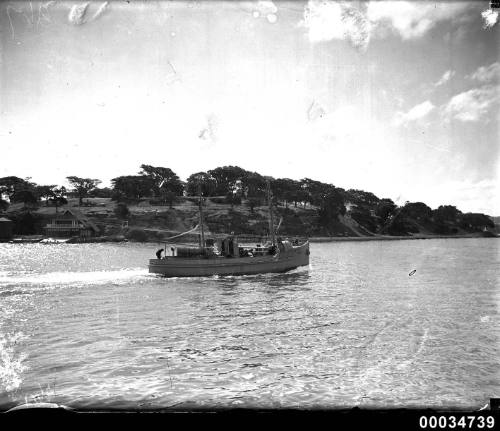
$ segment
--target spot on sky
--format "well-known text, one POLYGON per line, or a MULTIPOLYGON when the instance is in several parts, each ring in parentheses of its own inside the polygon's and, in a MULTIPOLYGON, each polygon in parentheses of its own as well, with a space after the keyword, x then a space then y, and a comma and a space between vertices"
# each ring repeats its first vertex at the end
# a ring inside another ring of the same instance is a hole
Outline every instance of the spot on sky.
POLYGON ((74 5, 71 8, 68 17, 69 22, 74 25, 81 25, 85 23, 94 21, 102 15, 108 8, 109 1, 106 1, 99 6, 93 15, 89 19, 87 17, 89 10, 94 4, 89 8, 90 3, 86 3, 74 5))
POLYGON ((83 3, 85 4, 73 5, 71 8, 68 17, 69 22, 72 24, 76 25, 80 25, 84 23, 85 16, 89 3, 83 3))
POLYGON ((275 14, 268 14, 267 16, 267 20, 271 23, 275 23, 277 20, 277 15, 275 14))

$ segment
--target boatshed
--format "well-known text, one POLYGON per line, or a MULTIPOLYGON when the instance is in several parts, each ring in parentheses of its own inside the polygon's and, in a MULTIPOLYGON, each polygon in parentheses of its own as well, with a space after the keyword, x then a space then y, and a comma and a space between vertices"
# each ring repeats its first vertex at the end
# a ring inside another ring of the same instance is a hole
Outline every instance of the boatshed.
POLYGON ((59 214, 48 224, 44 228, 46 236, 55 238, 60 237, 71 237, 75 236, 83 238, 96 236, 99 234, 99 230, 95 224, 89 220, 82 214, 75 210, 67 210, 59 214))
POLYGON ((0 241, 6 241, 12 239, 13 235, 13 225, 14 225, 13 221, 5 217, 0 217, 0 241))

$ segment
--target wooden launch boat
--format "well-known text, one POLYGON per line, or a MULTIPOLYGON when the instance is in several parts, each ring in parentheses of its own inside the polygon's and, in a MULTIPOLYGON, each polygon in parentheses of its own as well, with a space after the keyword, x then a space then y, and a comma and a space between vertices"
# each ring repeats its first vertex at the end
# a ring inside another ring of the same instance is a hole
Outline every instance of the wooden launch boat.
POLYGON ((161 259, 150 259, 149 264, 149 272, 160 274, 169 277, 187 277, 221 275, 235 275, 284 272, 309 264, 309 242, 307 241, 299 245, 294 245, 287 241, 277 241, 277 247, 260 247, 254 247, 240 247, 235 243, 239 256, 217 254, 207 247, 205 254, 187 256, 183 258, 182 253, 185 249, 179 248, 174 249, 174 256, 167 256, 161 259), (242 249, 249 254, 240 258, 242 249))
POLYGON ((309 266, 309 244, 308 240, 300 241, 296 240, 292 242, 276 237, 270 197, 269 185, 268 184, 269 222, 271 237, 266 245, 244 246, 239 245, 236 238, 232 235, 217 240, 209 239, 205 240, 203 225, 202 198, 200 193, 199 212, 201 233, 198 248, 180 247, 171 247, 169 256, 165 248, 165 257, 149 260, 149 272, 169 277, 188 277, 222 275, 238 275, 268 273, 285 272, 301 266, 309 266))

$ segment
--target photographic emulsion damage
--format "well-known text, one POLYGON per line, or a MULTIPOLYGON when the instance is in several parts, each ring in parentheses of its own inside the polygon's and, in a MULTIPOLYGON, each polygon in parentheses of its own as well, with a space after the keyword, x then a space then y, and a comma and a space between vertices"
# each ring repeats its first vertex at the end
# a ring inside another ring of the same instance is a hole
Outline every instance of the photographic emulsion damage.
MULTIPOLYGON (((0 3, 0 410, 7 413, 50 408, 68 411, 227 411, 232 409, 282 411, 413 409, 477 412, 476 423, 463 426, 492 428, 500 394, 499 293, 500 250, 499 147, 500 66, 498 4, 486 1, 115 1, 7 1, 0 3)), ((451 416, 423 416, 413 425, 425 428, 451 426, 451 416)))

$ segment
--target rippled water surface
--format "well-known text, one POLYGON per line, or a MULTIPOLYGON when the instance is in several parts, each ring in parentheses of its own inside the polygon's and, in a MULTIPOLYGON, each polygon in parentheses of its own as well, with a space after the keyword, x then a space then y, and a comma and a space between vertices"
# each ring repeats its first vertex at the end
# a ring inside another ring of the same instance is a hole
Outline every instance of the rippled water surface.
POLYGON ((482 407, 492 396, 500 397, 499 312, 500 241, 484 238, 311 244, 311 266, 283 274, 217 278, 165 279, 148 274, 146 264, 157 248, 154 244, 22 245, 0 244, 0 407, 5 409, 24 402, 55 402, 78 408, 239 407, 261 407, 418 406, 482 407))

